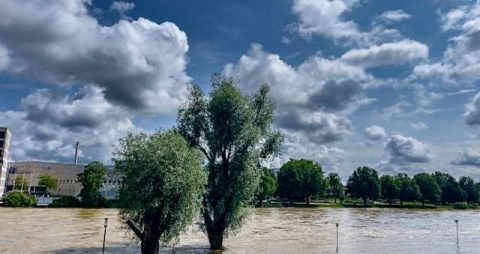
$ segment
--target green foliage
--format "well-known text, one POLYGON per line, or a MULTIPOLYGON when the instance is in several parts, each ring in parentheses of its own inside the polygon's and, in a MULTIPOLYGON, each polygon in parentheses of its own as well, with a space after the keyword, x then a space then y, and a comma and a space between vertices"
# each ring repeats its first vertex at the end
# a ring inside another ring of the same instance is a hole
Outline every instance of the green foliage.
POLYGON ((347 187, 347 191, 355 198, 362 198, 366 207, 368 199, 375 200, 380 197, 380 183, 377 171, 375 169, 364 166, 365 167, 360 167, 355 170, 348 180, 347 187))
POLYGON ((158 245, 159 239, 164 245, 175 239, 185 228, 191 224, 201 204, 201 198, 206 180, 206 174, 202 166, 200 153, 189 146, 183 137, 173 131, 159 131, 150 136, 143 134, 130 134, 120 141, 120 146, 117 152, 117 156, 114 160, 115 166, 122 178, 119 190, 119 201, 122 208, 121 213, 123 220, 133 222, 135 226, 143 231, 140 236, 142 243, 142 253, 158 252, 158 245))
POLYGON ((388 175, 384 175, 380 178, 381 188, 381 194, 382 198, 388 200, 388 203, 392 204, 394 199, 399 198, 400 190, 399 184, 398 183, 395 178, 395 177, 388 175))
POLYGON ((328 178, 328 195, 329 195, 334 198, 334 202, 336 203, 337 199, 341 199, 344 197, 345 189, 345 188, 342 183, 341 180, 340 176, 336 173, 329 173, 328 178))
POLYGON ((7 207, 31 207, 36 205, 36 201, 35 197, 34 197, 22 192, 13 191, 8 193, 3 196, 4 205, 7 207))
POLYGON ((55 207, 59 208, 62 207, 66 208, 77 207, 81 207, 82 205, 80 201, 77 198, 69 196, 65 196, 53 200, 51 205, 48 206, 51 207, 55 207))
POLYGON ((57 183, 56 179, 52 176, 47 174, 43 174, 38 177, 38 184, 41 186, 45 186, 49 191, 57 188, 57 183))
POLYGON ((442 191, 441 201, 444 205, 448 203, 452 204, 456 202, 461 202, 466 201, 467 197, 467 193, 462 189, 455 178, 447 173, 435 172, 433 175, 433 177, 438 185, 439 185, 442 191))
POLYGON ((460 177, 459 184, 460 188, 465 191, 467 197, 466 198, 467 203, 475 203, 479 202, 480 194, 480 190, 471 177, 460 177))
POLYGON ((273 196, 277 189, 277 181, 274 174, 268 169, 267 168, 263 168, 258 192, 257 194, 257 198, 261 207, 263 200, 267 200, 273 196))
POLYGON ((417 184, 418 185, 420 190, 421 196, 420 200, 421 200, 423 204, 427 201, 431 203, 435 203, 439 202, 442 195, 442 191, 432 175, 425 173, 419 173, 414 176, 414 179, 417 184))
POLYGON ((455 202, 452 207, 454 209, 468 209, 469 207, 467 203, 465 202, 455 202))
POLYGON ((29 180, 25 177, 22 175, 17 175, 14 180, 14 191, 21 191, 28 192, 29 184, 29 180))
POLYGON ((279 187, 278 191, 278 195, 291 201, 301 200, 305 200, 308 205, 312 196, 324 196, 328 184, 323 175, 323 171, 320 165, 315 161, 302 159, 298 160, 291 159, 287 163, 283 164, 278 175, 278 183, 279 187))
POLYGON ((410 178, 407 174, 398 174, 395 178, 398 184, 399 188, 399 198, 401 202, 408 201, 415 201, 420 199, 421 195, 420 190, 414 179, 410 178))
POLYGON ((103 185, 105 178, 105 166, 101 162, 95 161, 88 164, 85 168, 83 173, 78 174, 78 179, 82 185, 82 189, 79 195, 82 199, 83 206, 88 207, 96 207, 103 206, 105 202, 105 198, 101 194, 100 190, 103 185))
POLYGON ((247 214, 246 206, 256 193, 260 178, 260 161, 278 152, 282 138, 278 131, 272 129, 274 102, 268 97, 269 87, 264 85, 252 96, 243 95, 236 86, 235 81, 215 74, 212 78, 212 89, 208 98, 204 97, 201 89, 197 86, 191 87, 187 103, 179 111, 177 123, 177 130, 190 144, 202 152, 207 163, 208 179, 207 190, 204 197, 202 213, 204 220, 204 227, 208 234, 211 249, 221 249, 223 241, 224 234, 239 228, 247 214))

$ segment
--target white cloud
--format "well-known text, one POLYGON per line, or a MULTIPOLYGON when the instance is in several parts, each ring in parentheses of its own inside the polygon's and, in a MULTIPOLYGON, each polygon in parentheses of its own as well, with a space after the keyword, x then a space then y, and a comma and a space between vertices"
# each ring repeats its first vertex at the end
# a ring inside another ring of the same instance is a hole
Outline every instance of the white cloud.
POLYGON ((4 46, 10 56, 9 72, 23 74, 62 86, 74 84, 88 85, 93 84, 104 89, 106 99, 110 102, 130 108, 144 111, 172 113, 183 99, 186 85, 191 79, 185 72, 187 60, 186 55, 188 49, 187 36, 175 24, 167 22, 158 24, 143 18, 132 21, 122 20, 110 26, 102 26, 89 13, 86 6, 91 1, 81 0, 52 1, 47 4, 41 1, 28 0, 24 1, 6 0, 0 2, 0 45, 4 46))
POLYGON ((111 9, 116 11, 122 15, 123 15, 127 12, 133 9, 134 9, 135 5, 134 3, 117 1, 114 1, 111 5, 111 9))
POLYGON ((373 141, 377 141, 383 139, 387 137, 387 133, 383 127, 377 125, 373 125, 366 128, 365 129, 365 133, 368 139, 373 141))
POLYGON ((480 150, 470 148, 460 151, 457 157, 457 158, 452 161, 452 164, 457 165, 462 165, 480 167, 480 150))
POLYGON ((476 125, 480 124, 480 93, 477 93, 471 101, 465 105, 465 112, 463 116, 464 116, 465 122, 469 125, 476 125))
POLYGON ((414 138, 410 137, 406 137, 400 134, 393 134, 388 140, 386 144, 385 148, 389 155, 389 163, 401 165, 412 163, 424 163, 429 162, 432 156, 428 148, 425 144, 414 138))
POLYGON ((425 130, 429 128, 427 124, 423 122, 413 122, 411 123, 410 124, 411 128, 415 129, 416 130, 425 130))
POLYGON ((113 105, 104 99, 101 89, 91 86, 87 86, 74 94, 65 96, 49 90, 39 90, 22 99, 21 111, 12 111, 0 112, 0 122, 10 128, 12 132, 12 143, 10 155, 13 160, 54 160, 68 162, 73 161, 74 148, 76 140, 81 142, 81 161, 100 160, 108 163, 114 150, 114 144, 129 131, 134 131, 138 130, 132 122, 132 115, 118 106, 113 105))
POLYGON ((391 10, 384 12, 377 18, 388 23, 393 22, 397 22, 411 18, 411 15, 406 12, 403 10, 391 10))
POLYGON ((349 12, 357 1, 358 0, 294 0, 293 12, 299 16, 300 21, 297 28, 300 35, 307 37, 316 34, 324 35, 327 37, 335 39, 344 38, 352 38, 359 37, 361 34, 355 22, 343 20, 342 16, 344 13, 349 12))
POLYGON ((341 56, 341 60, 353 65, 365 67, 371 67, 389 65, 397 65, 416 60, 428 59, 428 47, 425 45, 416 41, 408 40, 401 41, 372 46, 364 49, 352 49, 341 56))

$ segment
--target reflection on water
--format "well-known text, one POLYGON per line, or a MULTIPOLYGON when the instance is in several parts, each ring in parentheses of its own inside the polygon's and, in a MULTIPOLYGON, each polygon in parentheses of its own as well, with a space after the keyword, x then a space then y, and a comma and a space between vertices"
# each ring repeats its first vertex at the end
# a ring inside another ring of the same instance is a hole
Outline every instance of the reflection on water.
MULTIPOLYGON (((226 240, 227 253, 243 254, 250 253, 335 253, 336 233, 335 222, 339 222, 339 253, 462 253, 480 253, 480 211, 450 211, 383 209, 342 209, 324 208, 312 209, 290 208, 267 208, 254 210, 249 221, 237 235, 226 240), (459 219, 460 249, 456 245, 456 233, 454 219, 459 219)), ((33 209, 0 208, 0 253, 96 253, 101 252, 104 218, 109 217, 106 253, 139 253, 138 243, 132 242, 131 235, 127 235, 123 224, 118 219, 118 211, 113 209, 33 209)), ((205 253, 208 242, 204 234, 194 228, 181 237, 175 253, 205 253)), ((172 248, 164 248, 161 253, 172 253, 172 248)))

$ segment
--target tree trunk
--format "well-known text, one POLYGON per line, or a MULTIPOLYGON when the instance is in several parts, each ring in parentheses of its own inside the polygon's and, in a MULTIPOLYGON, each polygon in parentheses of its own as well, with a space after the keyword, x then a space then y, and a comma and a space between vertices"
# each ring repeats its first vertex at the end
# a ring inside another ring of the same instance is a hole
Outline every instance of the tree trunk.
POLYGON ((334 203, 336 204, 337 203, 337 199, 335 195, 334 197, 334 203))
POLYGON ((263 199, 260 198, 259 201, 259 207, 262 207, 263 203, 263 199))
POLYGON ((400 200, 400 206, 403 207, 403 200, 400 200))
POLYGON ((209 242, 210 244, 210 249, 214 251, 221 251, 223 247, 223 233, 216 232, 212 232, 207 230, 209 242))
POLYGON ((367 207, 367 198, 363 198, 364 203, 364 207, 367 207))
POLYGON ((306 198, 306 203, 308 207, 310 204, 310 196, 309 194, 306 198))
POLYGON ((159 254, 159 240, 161 235, 160 228, 160 217, 156 213, 151 211, 147 211, 144 215, 145 223, 144 227, 143 238, 141 241, 141 254, 159 254))
POLYGON ((422 200, 422 207, 426 206, 425 205, 425 200, 422 200))

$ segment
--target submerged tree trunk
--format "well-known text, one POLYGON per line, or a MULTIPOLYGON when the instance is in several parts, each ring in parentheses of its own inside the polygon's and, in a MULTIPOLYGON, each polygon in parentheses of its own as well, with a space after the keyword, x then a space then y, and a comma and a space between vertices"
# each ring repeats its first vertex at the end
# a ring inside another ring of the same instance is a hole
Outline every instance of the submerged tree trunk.
POLYGON ((310 198, 311 198, 309 194, 307 197, 306 195, 306 203, 308 207, 310 204, 310 198))
POLYGON ((364 203, 364 207, 367 207, 367 198, 363 198, 364 203))
POLYGON ((147 211, 144 215, 145 222, 143 236, 141 240, 141 254, 159 254, 159 240, 161 235, 160 226, 160 216, 156 213, 151 211, 147 211))
POLYGON ((337 199, 335 195, 334 197, 334 203, 336 204, 337 203, 337 199))

